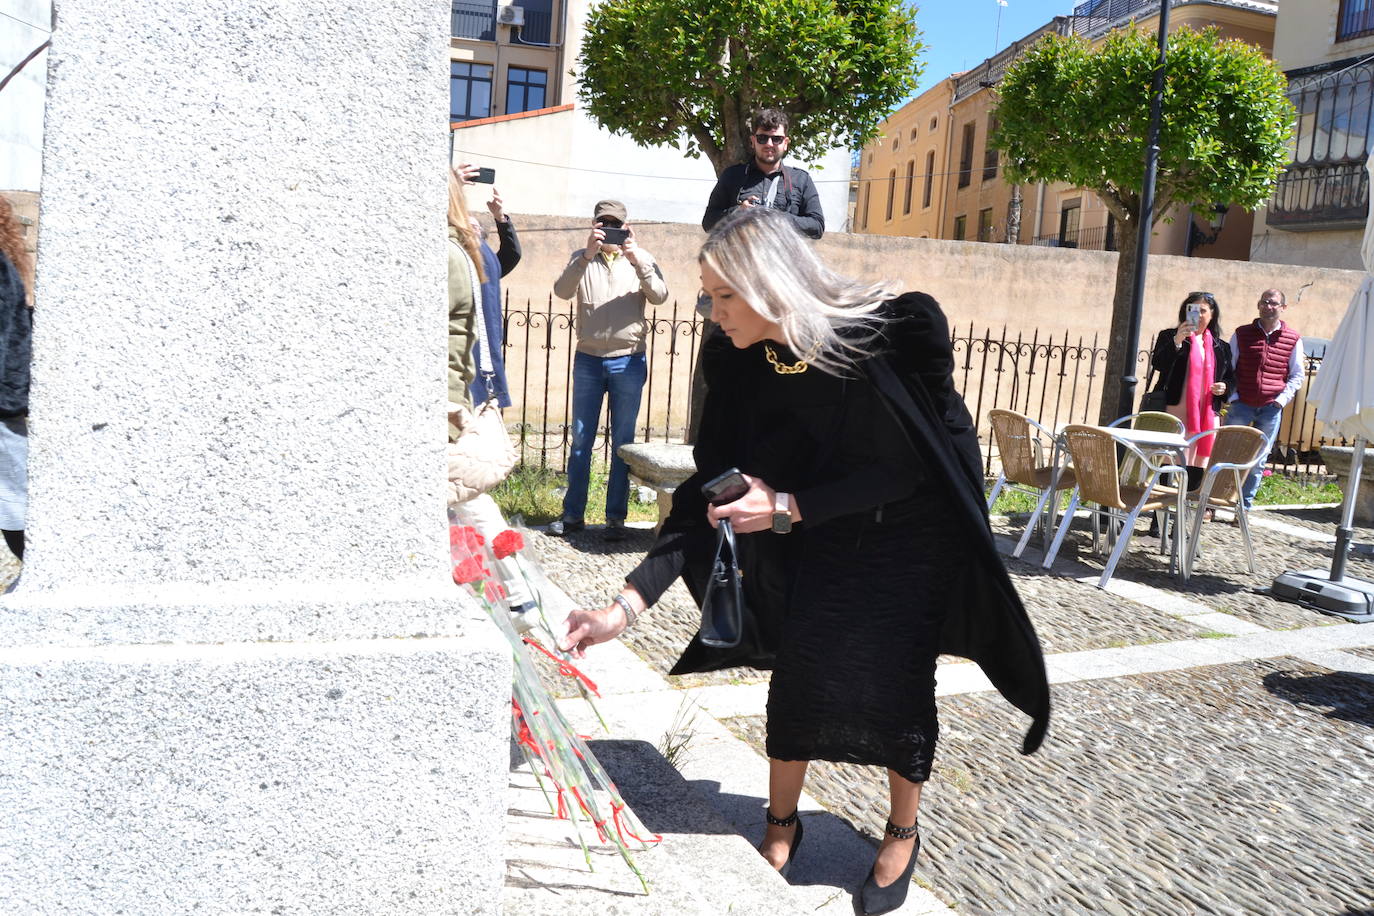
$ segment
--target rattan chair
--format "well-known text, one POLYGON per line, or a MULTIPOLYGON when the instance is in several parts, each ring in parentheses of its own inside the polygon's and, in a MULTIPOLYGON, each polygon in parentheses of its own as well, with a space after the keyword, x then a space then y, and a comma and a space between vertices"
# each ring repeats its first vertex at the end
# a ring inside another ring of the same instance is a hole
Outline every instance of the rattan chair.
POLYGON ((990 409, 988 416, 1001 461, 1001 471, 988 498, 989 510, 1004 488, 1021 489, 1038 494, 1038 500, 1012 556, 1021 557, 1034 530, 1039 526, 1043 533, 1042 551, 1048 548, 1057 515, 1058 500, 1051 498, 1060 491, 1072 488, 1076 482, 1072 468, 1065 466, 1057 439, 1051 432, 1025 415, 1002 409, 990 409), (1048 464, 1044 461, 1047 450, 1050 456, 1048 464))
POLYGON ((1207 436, 1215 436, 1210 458, 1199 487, 1188 494, 1189 501, 1195 504, 1184 564, 1185 575, 1190 575, 1196 555, 1206 512, 1213 508, 1227 508, 1234 511, 1246 550, 1249 572, 1256 573, 1252 541, 1248 523, 1248 517, 1241 494, 1245 478, 1255 466, 1267 457, 1264 434, 1252 427, 1235 425, 1219 427, 1199 433, 1188 440, 1190 445, 1207 436))
MULTIPOLYGON (((1128 426, 1134 429, 1174 433, 1182 435, 1185 431, 1185 423, 1179 418, 1164 411, 1142 411, 1121 417, 1108 424, 1109 428, 1128 426)), ((1121 480, 1139 485, 1143 483, 1146 475, 1144 469, 1133 454, 1127 454, 1123 459, 1121 465, 1121 480)))
MULTIPOLYGON (((1177 490, 1160 483, 1165 477, 1186 475, 1185 468, 1179 465, 1160 463, 1156 458, 1131 444, 1114 438, 1108 429, 1083 425, 1069 425, 1062 434, 1075 471, 1077 483, 1053 542, 1043 561, 1044 569, 1051 566, 1072 523, 1074 513, 1080 502, 1093 502, 1115 516, 1126 513, 1118 535, 1116 525, 1108 525, 1108 540, 1115 543, 1098 585, 1105 589, 1133 533, 1136 520, 1142 511, 1169 510, 1177 505, 1177 490), (1124 448, 1140 462, 1147 475, 1144 484, 1122 482, 1118 448, 1124 448)), ((1181 561, 1175 546, 1175 560, 1181 561)))

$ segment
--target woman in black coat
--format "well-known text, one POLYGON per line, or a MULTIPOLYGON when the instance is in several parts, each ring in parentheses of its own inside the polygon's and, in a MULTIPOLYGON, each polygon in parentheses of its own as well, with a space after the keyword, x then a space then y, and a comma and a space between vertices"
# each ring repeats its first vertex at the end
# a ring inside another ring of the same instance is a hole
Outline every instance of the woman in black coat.
MULTIPOLYGON (((1193 292, 1188 295, 1180 306, 1178 327, 1164 329, 1159 333, 1152 354, 1152 366, 1159 375, 1154 390, 1164 392, 1165 410, 1183 421, 1186 435, 1190 437, 1218 426, 1218 416, 1235 386, 1229 341, 1220 330, 1220 307, 1210 292, 1193 292), (1190 306, 1196 306, 1197 323, 1190 318, 1190 306)), ((1187 460, 1190 466, 1201 466, 1210 457, 1213 439, 1207 436, 1190 450, 1187 460)))
POLYGON ((675 490, 673 509, 652 549, 605 608, 570 613, 563 645, 579 656, 588 646, 616 637, 681 574, 699 600, 719 521, 727 518, 739 536, 745 595, 756 629, 741 651, 712 650, 695 637, 674 669, 674 674, 747 664, 773 668, 767 707, 767 751, 770 761, 768 825, 760 851, 774 867, 787 871, 803 834, 795 811, 809 760, 820 759, 882 766, 888 770, 891 804, 885 837, 860 895, 863 913, 886 913, 903 902, 919 847, 916 819, 922 785, 930 773, 938 731, 934 698, 935 657, 942 651, 973 657, 1007 698, 1033 718, 1024 753, 1038 747, 1048 723, 1048 690, 1038 641, 999 557, 987 524, 976 430, 952 382, 953 359, 947 325, 935 301, 922 293, 899 295, 827 271, 783 213, 755 207, 719 223, 700 253, 702 279, 721 333, 709 340, 702 357, 709 393, 694 454, 698 472, 675 490), (708 506, 700 486, 733 466, 744 471, 749 489, 730 503, 708 506))

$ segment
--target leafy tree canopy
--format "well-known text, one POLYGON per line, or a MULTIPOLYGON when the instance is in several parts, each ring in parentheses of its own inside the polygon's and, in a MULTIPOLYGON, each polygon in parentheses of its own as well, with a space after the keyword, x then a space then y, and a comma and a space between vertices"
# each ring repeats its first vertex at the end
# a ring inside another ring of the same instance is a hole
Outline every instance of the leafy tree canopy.
MULTIPOLYGON (((1111 33, 1097 51, 1079 36, 1049 35, 1010 67, 999 88, 995 145, 1007 155, 1009 180, 1060 181, 1095 190, 1120 221, 1138 222, 1151 89, 1158 56, 1156 37, 1134 26, 1111 33)), ((1156 190, 1155 219, 1175 203, 1204 209, 1215 202, 1253 210, 1267 200, 1286 163, 1295 111, 1285 95, 1286 79, 1257 47, 1238 40, 1222 39, 1214 28, 1199 32, 1184 28, 1170 33, 1165 76, 1156 190)))
POLYGON ((913 10, 898 0, 607 0, 591 10, 578 63, 579 99, 594 119, 615 133, 627 135, 642 146, 684 141, 689 156, 707 155, 717 172, 748 157, 749 117, 758 109, 772 107, 788 113, 792 152, 803 158, 817 156, 838 145, 859 146, 876 134, 878 123, 913 90, 920 72, 918 31, 913 10))
MULTIPOLYGON (((1199 32, 1185 28, 1169 33, 1152 224, 1141 226, 1141 194, 1153 79, 1158 63, 1157 39, 1134 26, 1110 33, 1098 50, 1079 37, 1046 36, 1010 67, 999 87, 998 126, 991 141, 1005 154, 1009 181, 1060 181, 1095 191, 1119 222, 1119 245, 1107 359, 1109 367, 1133 367, 1137 347, 1130 316, 1138 236, 1178 204, 1204 214, 1214 203, 1253 210, 1268 199, 1285 164, 1296 112, 1285 95, 1286 79, 1258 48, 1237 40, 1222 39, 1214 28, 1199 32)), ((1115 418, 1125 377, 1135 378, 1133 368, 1119 376, 1110 370, 1103 381, 1099 419, 1106 423, 1115 418)))

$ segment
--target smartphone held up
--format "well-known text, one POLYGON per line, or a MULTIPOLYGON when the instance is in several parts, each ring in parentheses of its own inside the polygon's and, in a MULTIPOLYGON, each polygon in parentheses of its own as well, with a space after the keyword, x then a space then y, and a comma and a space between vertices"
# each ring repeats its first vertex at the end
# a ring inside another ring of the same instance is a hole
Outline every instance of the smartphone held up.
POLYGON ((630 230, 620 227, 602 227, 603 239, 603 243, 611 245, 623 245, 629 236, 630 230))

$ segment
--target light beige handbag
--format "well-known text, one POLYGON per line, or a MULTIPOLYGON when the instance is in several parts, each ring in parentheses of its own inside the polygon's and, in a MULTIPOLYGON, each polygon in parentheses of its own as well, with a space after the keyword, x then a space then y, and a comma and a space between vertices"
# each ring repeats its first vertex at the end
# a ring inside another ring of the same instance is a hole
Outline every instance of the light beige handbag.
POLYGON ((448 500, 450 504, 462 503, 493 488, 507 477, 518 460, 518 451, 506 429, 496 400, 492 398, 474 410, 466 405, 450 403, 449 419, 460 431, 457 440, 447 446, 448 482, 448 500))

